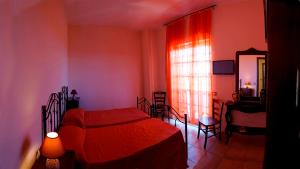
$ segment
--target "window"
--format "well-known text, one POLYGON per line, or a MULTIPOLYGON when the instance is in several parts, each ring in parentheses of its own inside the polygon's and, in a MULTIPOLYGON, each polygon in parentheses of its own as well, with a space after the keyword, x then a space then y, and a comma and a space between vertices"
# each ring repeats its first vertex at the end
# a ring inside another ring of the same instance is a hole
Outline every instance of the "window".
MULTIPOLYGON (((167 81, 169 101, 178 112, 182 114, 187 113, 191 123, 196 123, 200 114, 204 114, 208 115, 210 110, 211 94, 211 45, 210 34, 207 27, 199 25, 199 16, 194 18, 198 22, 193 24, 193 18, 193 17, 179 23, 180 25, 175 24, 167 28, 167 81), (177 35, 180 32, 185 35, 177 35), (187 35, 187 28, 191 28, 188 31, 187 35), (200 26, 200 29, 196 29, 200 26), (177 29, 183 29, 181 31, 177 29)), ((205 14, 204 16, 210 17, 210 11, 209 14, 205 14)), ((207 19, 203 18, 205 22, 207 19)), ((201 18, 203 15, 201 12, 201 18)))

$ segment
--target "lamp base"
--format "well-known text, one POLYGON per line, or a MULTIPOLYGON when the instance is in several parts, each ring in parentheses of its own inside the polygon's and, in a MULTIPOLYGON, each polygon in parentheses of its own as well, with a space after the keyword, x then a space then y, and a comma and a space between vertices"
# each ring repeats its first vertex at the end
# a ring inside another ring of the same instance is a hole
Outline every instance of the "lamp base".
POLYGON ((59 160, 57 159, 46 159, 46 168, 49 169, 59 169, 60 165, 59 164, 59 160))

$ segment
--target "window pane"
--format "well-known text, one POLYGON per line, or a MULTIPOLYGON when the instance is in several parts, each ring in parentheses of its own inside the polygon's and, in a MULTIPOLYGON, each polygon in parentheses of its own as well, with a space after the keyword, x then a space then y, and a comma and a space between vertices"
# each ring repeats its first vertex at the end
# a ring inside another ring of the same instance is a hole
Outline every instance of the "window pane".
POLYGON ((191 112, 198 117, 199 114, 207 114, 209 110, 209 95, 211 86, 211 82, 210 78, 211 74, 211 65, 210 46, 200 44, 205 44, 205 40, 200 43, 200 40, 198 46, 192 47, 191 43, 187 43, 179 45, 171 51, 171 71, 172 103, 176 103, 179 110, 179 112, 184 112, 190 114, 191 112))

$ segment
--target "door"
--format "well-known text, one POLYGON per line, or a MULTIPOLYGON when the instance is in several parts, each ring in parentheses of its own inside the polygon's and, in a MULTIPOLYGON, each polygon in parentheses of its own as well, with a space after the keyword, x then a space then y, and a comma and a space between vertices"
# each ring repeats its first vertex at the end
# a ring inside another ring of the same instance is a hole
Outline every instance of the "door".
POLYGON ((260 97, 260 93, 264 88, 265 90, 265 74, 264 76, 265 70, 265 58, 257 58, 257 91, 256 96, 260 97))
POLYGON ((299 46, 300 42, 300 2, 297 0, 292 1, 278 0, 269 0, 267 7, 267 34, 268 50, 269 54, 267 60, 268 67, 267 70, 267 136, 265 153, 264 168, 267 169, 271 169, 300 168, 299 158, 300 156, 300 126, 299 97, 296 93, 300 91, 297 87, 297 80, 299 77, 299 72, 297 75, 297 69, 299 69, 299 64, 300 50, 299 46))

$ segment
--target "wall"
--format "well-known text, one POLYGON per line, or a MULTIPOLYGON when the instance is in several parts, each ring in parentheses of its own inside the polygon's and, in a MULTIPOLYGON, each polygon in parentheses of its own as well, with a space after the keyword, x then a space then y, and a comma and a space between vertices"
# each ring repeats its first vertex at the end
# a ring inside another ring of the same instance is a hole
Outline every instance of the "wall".
POLYGON ((41 105, 46 103, 51 92, 57 91, 62 85, 66 85, 67 81, 67 27, 64 14, 63 4, 58 0, 47 0, 35 1, 29 6, 23 6, 18 1, 2 0, 0 3, 0 66, 0 75, 1 79, 0 88, 0 133, 1 137, 0 142, 0 169, 30 168, 36 151, 41 143, 41 105))
POLYGON ((143 96, 143 74, 142 65, 141 36, 140 32, 130 30, 123 28, 94 26, 96 25, 76 26, 69 26, 69 83, 71 88, 75 88, 79 94, 80 100, 80 106, 86 109, 102 109, 133 106, 136 106, 136 96, 143 96))
POLYGON ((142 33, 142 46, 143 56, 144 88, 144 96, 150 101, 152 98, 152 92, 155 91, 162 90, 160 91, 164 91, 166 90, 166 86, 165 81, 166 81, 165 74, 165 70, 162 68, 165 68, 165 47, 164 49, 165 43, 165 29, 163 28, 161 29, 151 29, 143 30, 142 33))
MULTIPOLYGON (((267 45, 264 38, 264 17, 263 0, 244 0, 240 1, 223 1, 216 6, 213 10, 212 27, 212 60, 224 60, 228 59, 235 60, 235 52, 239 50, 245 50, 251 47, 253 47, 259 50, 267 50, 267 45)), ((165 33, 161 32, 166 30, 162 28, 156 31, 156 34, 152 36, 157 40, 157 59, 153 69, 157 71, 156 75, 159 80, 159 88, 165 89, 165 67, 164 63, 165 59, 165 33)), ((212 91, 217 92, 217 97, 226 100, 231 99, 232 92, 235 90, 235 75, 212 75, 212 91)))
MULTIPOLYGON (((218 4, 213 11, 213 20, 212 24, 213 44, 212 52, 213 56, 213 60, 235 59, 235 52, 239 50, 245 50, 251 47, 253 47, 259 50, 267 50, 267 45, 265 41, 264 26, 264 17, 263 0, 245 0, 238 2, 225 2, 218 4)), ((232 92, 235 90, 235 75, 213 75, 212 83, 212 90, 217 92, 217 96, 222 99, 226 100, 231 99, 232 92)))
MULTIPOLYGON (((257 96, 257 86, 259 83, 256 81, 258 80, 257 77, 259 73, 258 72, 258 58, 260 58, 263 56, 261 55, 242 55, 241 57, 240 55, 239 66, 239 86, 243 88, 247 88, 246 87, 253 89, 255 91, 253 96, 257 96), (244 84, 248 82, 250 82, 250 86, 249 86, 246 84, 244 84)), ((262 85, 262 81, 261 79, 260 84, 261 87, 262 85)), ((261 70, 260 73, 261 74, 262 74, 261 70)))
MULTIPOLYGON (((240 84, 242 88, 250 88, 255 90, 253 91, 256 91, 257 79, 257 75, 256 77, 257 71, 257 57, 252 55, 244 55, 243 58, 240 58, 239 63, 239 82, 240 80, 239 86, 240 84), (248 82, 250 82, 250 86, 247 85, 248 82)), ((256 92, 253 92, 254 96, 256 96, 256 92)))

